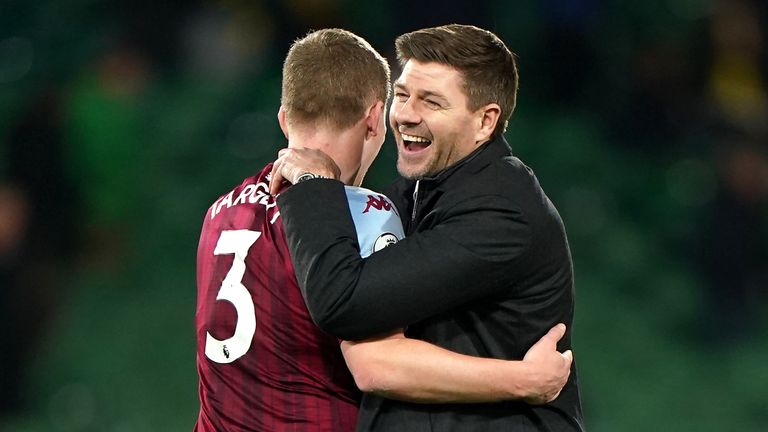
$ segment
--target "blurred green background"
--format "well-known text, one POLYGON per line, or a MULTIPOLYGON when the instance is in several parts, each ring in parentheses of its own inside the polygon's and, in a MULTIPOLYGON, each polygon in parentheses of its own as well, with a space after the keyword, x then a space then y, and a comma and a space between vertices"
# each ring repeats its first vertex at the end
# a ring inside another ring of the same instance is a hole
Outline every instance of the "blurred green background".
MULTIPOLYGON (((743 0, 547 0, 524 2, 293 0, 185 1, 7 0, 0 2, 0 342, 0 431, 183 431, 192 429, 197 415, 197 379, 194 362, 195 252, 204 211, 219 195, 269 162, 284 143, 277 125, 281 61, 291 41, 314 28, 341 26, 362 35, 391 60, 395 36, 420 27, 456 22, 480 25, 498 34, 519 57, 521 80, 518 107, 506 134, 515 151, 536 173, 566 222, 575 264, 577 291, 575 346, 587 425, 590 431, 765 431, 768 423, 768 275, 768 161, 768 31, 766 2, 743 0)), ((390 137, 364 185, 380 190, 394 178, 394 146, 390 137)))

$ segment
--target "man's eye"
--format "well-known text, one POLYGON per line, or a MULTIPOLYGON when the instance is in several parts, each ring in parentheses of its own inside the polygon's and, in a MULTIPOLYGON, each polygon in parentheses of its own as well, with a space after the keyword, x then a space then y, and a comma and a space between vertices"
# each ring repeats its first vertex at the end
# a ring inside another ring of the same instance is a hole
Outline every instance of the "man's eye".
POLYGON ((408 97, 409 96, 405 93, 401 92, 396 92, 395 95, 395 97, 401 100, 407 99, 408 97))
POLYGON ((441 106, 439 103, 433 100, 428 99, 424 102, 431 108, 440 108, 441 106))

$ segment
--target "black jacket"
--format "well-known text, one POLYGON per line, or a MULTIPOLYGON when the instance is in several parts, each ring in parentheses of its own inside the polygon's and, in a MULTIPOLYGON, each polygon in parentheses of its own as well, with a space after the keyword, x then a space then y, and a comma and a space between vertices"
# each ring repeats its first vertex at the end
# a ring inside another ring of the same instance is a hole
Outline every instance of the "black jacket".
MULTIPOLYGON (((325 331, 343 339, 360 339, 403 327, 408 335, 466 355, 520 360, 528 349, 555 324, 563 321, 569 329, 558 348, 569 349, 574 307, 573 273, 569 249, 562 221, 529 168, 512 155, 503 137, 486 143, 466 158, 433 177, 417 182, 400 179, 388 193, 399 209, 406 229, 406 239, 362 260, 359 255, 355 231, 341 182, 329 180, 310 180, 291 188, 277 198, 296 271, 309 310, 318 325, 325 331)), ((534 407, 518 402, 461 405, 411 404, 366 395, 360 412, 360 430, 435 431, 545 430, 560 431, 583 430, 575 364, 570 379, 559 398, 546 406, 534 407)))

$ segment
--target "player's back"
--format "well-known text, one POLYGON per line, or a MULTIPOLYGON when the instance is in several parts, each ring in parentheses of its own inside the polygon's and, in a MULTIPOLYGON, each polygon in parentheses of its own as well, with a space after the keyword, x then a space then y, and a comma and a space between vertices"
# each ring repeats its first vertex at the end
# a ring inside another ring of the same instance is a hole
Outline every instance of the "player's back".
POLYGON ((211 205, 204 222, 197 255, 198 300, 196 314, 197 340, 197 366, 200 379, 200 413, 195 431, 232 431, 352 431, 355 425, 359 394, 347 369, 336 339, 321 332, 312 322, 298 287, 275 200, 268 193, 269 164, 257 175, 249 178, 211 205))

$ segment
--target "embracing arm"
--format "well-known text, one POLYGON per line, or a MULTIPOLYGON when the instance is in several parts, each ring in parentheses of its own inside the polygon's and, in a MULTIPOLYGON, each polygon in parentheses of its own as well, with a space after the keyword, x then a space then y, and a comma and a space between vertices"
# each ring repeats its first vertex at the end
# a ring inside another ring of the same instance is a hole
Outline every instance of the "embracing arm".
POLYGON ((364 259, 359 256, 356 232, 342 183, 334 180, 318 179, 304 182, 292 187, 278 197, 278 203, 298 281, 313 319, 323 330, 340 338, 352 340, 365 338, 391 331, 482 297, 498 294, 499 286, 510 286, 511 262, 528 247, 530 229, 523 217, 510 203, 493 196, 479 196, 464 200, 450 209, 450 214, 442 216, 439 224, 426 231, 415 234, 364 259))
POLYGON ((532 404, 543 404, 555 399, 568 379, 572 360, 572 352, 558 353, 556 343, 565 334, 565 326, 561 324, 554 327, 529 350, 522 361, 511 361, 474 357, 455 353, 420 340, 407 338, 400 332, 383 338, 353 342, 342 342, 342 352, 358 386, 362 391, 374 393, 383 397, 421 403, 467 403, 490 402, 505 400, 519 400, 532 404))

